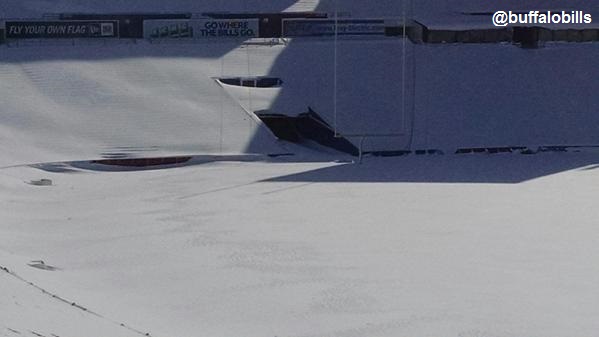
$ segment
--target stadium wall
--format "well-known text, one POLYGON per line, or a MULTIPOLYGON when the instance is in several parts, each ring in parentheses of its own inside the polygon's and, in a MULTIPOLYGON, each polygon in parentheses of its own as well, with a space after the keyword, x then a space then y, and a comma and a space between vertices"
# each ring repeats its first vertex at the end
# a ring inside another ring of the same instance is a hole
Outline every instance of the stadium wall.
POLYGON ((79 21, 72 21, 20 20, 18 21, 5 21, 5 28, 6 30, 5 35, 8 40, 29 39, 65 38, 69 39, 76 38, 119 38, 119 29, 117 21, 79 21))
POLYGON ((60 14, 60 20, 109 20, 118 21, 120 29, 120 38, 144 38, 143 30, 144 20, 174 20, 191 19, 191 13, 155 13, 137 14, 133 13, 127 14, 93 14, 71 13, 60 14))
POLYGON ((149 39, 170 39, 189 38, 199 40, 209 39, 209 40, 232 39, 240 39, 244 40, 259 37, 259 24, 258 19, 231 19, 227 20, 221 19, 204 19, 200 20, 144 20, 144 38, 149 39))
POLYGON ((235 14, 231 13, 203 13, 204 16, 214 19, 228 20, 253 19, 257 19, 259 23, 260 38, 279 38, 283 36, 283 21, 290 19, 324 19, 328 17, 327 13, 319 12, 288 12, 286 13, 239 13, 235 14))

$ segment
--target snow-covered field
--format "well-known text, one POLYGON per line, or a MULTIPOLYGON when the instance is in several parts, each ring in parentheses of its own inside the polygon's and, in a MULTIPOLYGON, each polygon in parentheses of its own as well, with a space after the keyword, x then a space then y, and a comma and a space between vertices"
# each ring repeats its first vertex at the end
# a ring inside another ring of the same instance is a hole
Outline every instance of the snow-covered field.
POLYGON ((0 334, 7 336, 31 335, 31 330, 44 336, 77 336, 136 335, 119 323, 154 336, 585 336, 596 335, 599 294, 595 286, 599 280, 596 195, 598 191, 597 153, 544 153, 527 156, 521 154, 387 158, 367 158, 362 165, 340 162, 313 161, 293 162, 286 160, 212 163, 161 170, 125 172, 86 171, 74 168, 71 173, 52 173, 31 168, 16 168, 0 170, 0 238, 0 265, 49 292, 101 315, 88 314, 1 272, 2 291, 0 317, 0 334), (23 182, 43 178, 53 179, 54 186, 38 187, 23 182), (36 259, 59 269, 52 272, 27 266, 36 259))
POLYGON ((459 148, 552 145, 598 145, 599 100, 594 93, 599 81, 599 67, 591 67, 599 51, 599 43, 555 43, 538 50, 526 50, 510 45, 415 45, 392 38, 372 40, 346 40, 338 43, 336 101, 334 74, 335 61, 333 40, 296 39, 285 45, 261 46, 239 46, 239 42, 154 44, 144 41, 134 44, 53 45, 4 48, 0 64, 0 75, 5 81, 0 82, 0 166, 52 161, 95 159, 109 155, 148 156, 200 154, 289 153, 252 114, 259 109, 294 116, 312 108, 342 134, 397 135, 392 137, 369 137, 364 144, 366 150, 440 149, 454 151, 459 148), (220 87, 213 78, 227 76, 265 76, 280 77, 284 83, 281 89, 256 89, 238 88, 236 94, 220 87))
MULTIPOLYGON (((253 114, 258 111, 295 116, 312 108, 341 135, 372 135, 363 144, 366 150, 405 150, 440 149, 451 152, 461 148, 553 145, 598 145, 599 100, 594 93, 599 82, 599 68, 593 66, 599 50, 598 43, 548 43, 544 48, 531 50, 507 44, 461 45, 416 45, 398 38, 340 40, 336 45, 332 39, 291 39, 284 44, 243 46, 242 41, 151 43, 147 41, 59 42, 20 41, 0 48, 0 152, 0 167, 40 162, 93 159, 115 156, 154 156, 200 154, 284 153, 289 152, 253 114), (275 89, 221 88, 214 77, 272 76, 283 79, 283 87, 275 89)), ((459 27, 472 18, 459 13, 466 11, 488 11, 492 7, 463 2, 448 9, 429 1, 421 3, 384 2, 372 7, 365 1, 349 1, 340 3, 340 10, 356 17, 402 17, 405 4, 409 15, 419 19, 424 12, 427 24, 440 24, 459 27)), ((260 2, 238 1, 227 5, 230 11, 280 11, 301 6, 330 13, 333 2, 260 2)), ((140 2, 101 2, 89 0, 76 5, 62 1, 51 12, 78 11, 139 11, 140 2)), ((203 1, 192 4, 186 1, 174 1, 168 8, 171 12, 186 9, 194 13, 223 10, 221 2, 203 1)), ((48 10, 46 1, 3 2, 4 15, 48 10)), ((150 1, 145 11, 166 11, 163 3, 150 1)), ((539 9, 539 2, 528 2, 521 7, 539 9)), ((562 8, 566 3, 553 1, 550 8, 562 8)), ((509 2, 504 9, 516 9, 516 2, 509 2)), ((596 6, 588 4, 577 9, 593 10, 596 6)), ((359 144, 360 138, 350 137, 349 141, 359 144)))
MULTIPOLYGON (((338 82, 334 83, 334 46, 331 39, 297 39, 274 45, 243 45, 238 41, 215 43, 151 43, 147 41, 93 42, 72 41, 19 43, 0 47, 0 336, 77 337, 81 336, 346 337, 446 336, 465 337, 593 337, 599 330, 598 208, 599 151, 590 147, 559 152, 453 155, 457 148, 554 145, 597 145, 599 68, 595 66, 599 44, 552 44, 531 51, 511 45, 414 45, 397 38, 342 40, 337 46, 338 82), (263 109, 294 116, 309 107, 347 133, 402 133, 398 137, 366 138, 365 149, 444 149, 445 155, 409 155, 393 158, 366 157, 361 165, 344 155, 312 144, 309 149, 279 141, 251 113, 263 109), (138 157, 196 155, 188 164, 142 170, 92 165, 87 160, 122 156, 138 157), (219 87, 214 76, 280 76, 285 86, 269 90, 219 87), (334 115, 333 86, 337 85, 339 116, 334 115), (50 178, 53 186, 35 186, 30 182, 50 178), (295 153, 272 159, 265 154, 295 153)), ((24 17, 65 12, 180 12, 233 11, 252 12, 311 10, 333 12, 336 1, 344 17, 399 17, 405 10, 412 17, 455 27, 461 12, 558 9, 597 10, 597 1, 532 0, 485 3, 469 0, 407 2, 352 0, 228 1, 9 0, 0 2, 0 17, 24 17)))

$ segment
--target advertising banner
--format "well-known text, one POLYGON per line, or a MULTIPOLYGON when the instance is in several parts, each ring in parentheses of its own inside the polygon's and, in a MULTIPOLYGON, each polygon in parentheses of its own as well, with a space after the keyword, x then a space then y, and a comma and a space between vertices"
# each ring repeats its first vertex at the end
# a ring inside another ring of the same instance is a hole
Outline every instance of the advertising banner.
POLYGON ((337 30, 337 35, 385 35, 385 21, 381 19, 341 19, 337 20, 329 19, 288 19, 283 21, 283 37, 300 37, 323 36, 334 36, 337 30), (337 23, 337 29, 334 28, 337 23))
POLYGON ((118 25, 117 21, 6 21, 6 30, 5 34, 7 39, 56 38, 91 38, 114 37, 118 37, 118 25))
POLYGON ((173 38, 215 39, 240 38, 246 39, 259 37, 259 22, 255 19, 234 19, 222 20, 206 19, 204 20, 148 20, 144 21, 144 37, 150 39, 173 38))
POLYGON ((192 25, 190 20, 182 19, 184 20, 145 20, 143 24, 144 38, 149 39, 172 38, 189 38, 193 37, 193 32, 192 25))

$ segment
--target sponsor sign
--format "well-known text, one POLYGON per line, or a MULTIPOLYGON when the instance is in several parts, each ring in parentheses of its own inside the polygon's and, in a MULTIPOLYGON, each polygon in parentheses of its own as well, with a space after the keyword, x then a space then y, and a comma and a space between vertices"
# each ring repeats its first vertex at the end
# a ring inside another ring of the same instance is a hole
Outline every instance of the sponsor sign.
POLYGON ((258 37, 259 27, 258 20, 203 20, 201 21, 196 21, 197 25, 193 26, 196 28, 194 37, 199 38, 251 38, 258 37))
POLYGON ((110 37, 118 37, 118 23, 115 21, 6 21, 6 39, 51 38, 87 38, 110 37))
POLYGON ((283 37, 299 37, 322 36, 333 36, 337 33, 339 35, 385 35, 385 21, 377 19, 341 19, 337 20, 327 19, 288 19, 283 21, 283 37), (337 23, 337 29, 335 27, 337 23))
POLYGON ((172 38, 216 39, 237 38, 241 38, 245 39, 258 37, 259 31, 259 21, 254 19, 247 19, 214 20, 209 19, 205 20, 148 20, 144 21, 144 37, 149 39, 172 38))
POLYGON ((193 28, 190 20, 144 20, 144 38, 148 39, 171 38, 189 38, 193 37, 193 28))

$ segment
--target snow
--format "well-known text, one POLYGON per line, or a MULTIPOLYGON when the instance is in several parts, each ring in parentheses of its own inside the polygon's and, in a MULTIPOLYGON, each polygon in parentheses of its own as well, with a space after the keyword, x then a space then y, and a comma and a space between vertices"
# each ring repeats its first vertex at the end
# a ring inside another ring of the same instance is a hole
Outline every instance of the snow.
MULTIPOLYGON (((525 50, 509 44, 470 45, 415 45, 399 38, 341 39, 336 47, 332 39, 293 39, 278 45, 242 45, 240 41, 192 43, 188 41, 163 43, 112 41, 85 43, 81 41, 20 43, 1 47, 0 72, 5 79, 0 86, 0 132, 1 166, 92 159, 115 156, 166 156, 196 154, 277 154, 290 152, 252 113, 259 110, 295 116, 312 108, 341 135, 370 135, 364 142, 364 150, 403 150, 436 149, 452 152, 459 148, 552 145, 591 145, 599 143, 596 132, 598 103, 593 91, 599 78, 597 67, 591 67, 599 46, 594 43, 547 43, 543 49, 525 50), (225 76, 273 76, 283 79, 284 87, 275 89, 222 88, 213 79, 225 76)), ((358 1, 341 4, 341 12, 350 10, 354 17, 401 16, 403 4, 395 3, 385 11, 358 1)), ((455 11, 432 12, 433 22, 459 26, 464 24, 455 11)), ((221 3, 202 2, 191 8, 218 9, 221 3)), ((27 3, 4 3, 8 10, 23 10, 27 3)), ((122 11, 135 9, 135 1, 125 5, 114 2, 109 6, 122 6, 122 11)), ((316 9, 329 12, 332 2, 320 2, 316 9)), ((174 3, 172 10, 190 5, 184 1, 174 3)), ((146 10, 159 10, 160 4, 152 2, 146 10)), ((84 3, 91 11, 101 4, 84 3)), ((349 137, 357 146, 361 137, 349 137)), ((281 10, 291 7, 281 3, 281 10)))
MULTIPOLYGON (((596 149, 570 149, 565 153, 452 155, 459 147, 563 145, 597 145, 597 136, 597 44, 548 44, 544 49, 526 50, 509 45, 415 45, 393 38, 341 40, 337 46, 341 93, 336 120, 332 96, 334 49, 331 39, 294 39, 278 45, 241 45, 239 41, 217 43, 81 42, 36 42, 0 47, 0 268, 0 311, 0 336, 186 336, 305 337, 418 336, 503 337, 594 336, 599 329, 596 285, 599 280, 596 203, 599 156, 596 149), (398 132, 398 137, 367 137, 365 149, 444 149, 446 154, 389 158, 366 157, 360 166, 347 156, 317 148, 307 149, 277 141, 250 112, 262 109, 295 116, 310 106, 342 132, 398 132), (186 164, 140 170, 91 164, 86 160, 122 156, 134 157, 196 155, 186 164), (283 88, 268 90, 220 87, 213 78, 224 76, 270 76, 283 78, 283 88), (34 186, 27 182, 51 178, 53 186, 34 186), (271 158, 263 154, 291 152, 295 156, 271 158), (55 270, 31 267, 40 260, 55 270), (403 107, 389 113, 389 105, 403 107)), ((49 12, 166 12, 334 10, 334 1, 64 1, 24 0, 0 2, 0 13, 7 17, 38 17, 49 12)), ((417 18, 454 18, 456 12, 555 8, 598 9, 590 1, 506 1, 501 4, 456 0, 438 4, 437 0, 412 3, 407 10, 417 18)), ((355 17, 397 17, 403 12, 404 2, 339 1, 339 10, 355 17)))
MULTIPOLYGON (((247 54, 234 43, 211 44, 191 47, 184 45, 167 46, 143 43, 136 45, 49 46, 43 47, 44 53, 36 53, 37 47, 7 48, 0 64, 0 71, 7 80, 0 84, 2 109, 3 151, 9 155, 0 160, 0 165, 9 165, 53 161, 93 159, 112 154, 157 156, 196 153, 236 154, 249 152, 274 153, 283 152, 270 132, 224 93, 212 78, 241 69, 237 74, 247 75, 247 54), (24 93, 28 96, 26 102, 22 98, 24 93)), ((253 71, 259 72, 262 67, 257 61, 253 71)))
MULTIPOLYGON (((76 2, 65 0, 54 1, 40 0, 9 0, 0 4, 0 10, 5 18, 39 17, 45 14, 58 13, 119 13, 134 12, 141 13, 164 12, 168 13, 177 12, 191 13, 220 12, 237 12, 241 11, 264 12, 279 12, 296 5, 297 1, 293 0, 264 1, 258 0, 233 0, 224 2, 212 0, 176 0, 167 2, 156 0, 137 0, 131 1, 113 0, 109 1, 85 0, 76 2)), ((309 7, 309 1, 304 1, 304 6, 298 7, 309 7)))
POLYGON ((157 0, 136 0, 132 1, 112 0, 108 1, 90 0, 84 0, 75 2, 64 0, 10 0, 0 3, 0 10, 5 18, 39 17, 45 14, 71 12, 85 12, 89 13, 100 12, 182 12, 191 13, 220 12, 269 12, 314 10, 324 12, 333 13, 336 7, 340 13, 365 17, 371 16, 376 17, 384 16, 391 17, 399 16, 405 12, 418 17, 435 17, 442 16, 448 13, 467 13, 494 12, 500 10, 508 11, 551 10, 580 10, 591 11, 599 9, 598 5, 594 1, 574 0, 506 0, 499 3, 485 2, 474 0, 455 0, 440 2, 436 0, 410 1, 384 0, 377 2, 376 7, 366 0, 339 1, 331 0, 284 0, 272 1, 250 0, 231 0, 226 2, 211 0, 174 0, 166 2, 157 0))
MULTIPOLYGON (((96 335, 125 336, 139 336, 139 334, 122 327, 118 323, 111 322, 92 314, 86 313, 70 305, 57 300, 17 278, 4 272, 0 272, 0 279, 4 296, 0 297, 0 304, 3 309, 0 313, 0 336, 12 337, 17 336, 32 336, 37 334, 43 336, 51 336, 52 333, 59 336, 78 335, 88 335, 91 329, 96 335)), ((7 258, 4 253, 2 255, 3 261, 7 258)))
MULTIPOLYGON (((364 164, 274 161, 216 163, 152 171, 54 173, 24 168, 1 170, 0 236, 11 240, 3 240, 0 264, 47 290, 74 301, 114 321, 122 322, 155 336, 593 336, 597 328, 598 277, 595 196, 597 194, 597 155, 593 153, 545 153, 536 155, 406 157, 396 159, 367 158, 364 164), (56 182, 52 187, 35 187, 21 182, 46 176, 56 182), (31 260, 43 260, 61 270, 50 272, 26 266, 31 260)), ((70 309, 49 321, 30 318, 40 309, 60 307, 59 304, 29 294, 20 283, 3 289, 28 305, 22 308, 9 301, 0 317, 3 325, 23 332, 27 329, 66 336, 77 331, 56 322, 71 318, 70 309)), ((103 331, 94 328, 97 323, 85 314, 71 319, 90 330, 85 334, 103 336, 103 331)))
POLYGON ((598 44, 555 43, 538 50, 526 50, 509 45, 415 45, 392 39, 343 40, 338 43, 338 95, 336 116, 334 94, 334 45, 332 40, 293 39, 286 45, 260 46, 239 46, 235 43, 211 43, 119 44, 80 46, 45 46, 43 54, 34 54, 39 47, 7 48, 0 71, 8 80, 0 84, 3 119, 0 147, 5 154, 0 161, 2 166, 30 163, 95 159, 108 155, 149 156, 200 154, 290 153, 253 115, 252 111, 268 109, 274 113, 294 115, 313 109, 342 134, 398 134, 394 137, 368 137, 364 144, 366 150, 441 149, 452 152, 459 148, 552 145, 590 145, 599 143, 596 132, 598 104, 592 93, 599 77, 596 68, 591 67, 598 44), (279 76, 285 84, 279 89, 222 88, 214 81, 215 76, 279 76), (28 100, 22 101, 22 93, 27 93, 28 100), (359 75, 360 81, 351 80, 359 75))
MULTIPOLYGON (((589 29, 595 29, 599 28, 597 21, 587 24, 583 23, 575 24, 560 24, 546 23, 510 24, 505 27, 495 27, 492 22, 492 17, 494 12, 473 12, 451 12, 431 15, 430 13, 424 13, 413 18, 431 30, 455 30, 459 31, 474 30, 485 30, 504 29, 516 27, 541 27, 553 30, 576 29, 580 30, 589 29), (480 15, 484 13, 489 15, 480 15)), ((519 14, 526 14, 530 11, 539 11, 539 8, 545 7, 530 7, 530 10, 524 11, 513 11, 519 14)), ((591 14, 593 18, 599 17, 599 12, 595 11, 585 10, 584 14, 591 14)), ((560 13, 561 15, 562 10, 551 9, 551 13, 560 13)), ((540 11, 540 14, 546 14, 548 10, 540 11)), ((572 12, 566 9, 567 14, 572 12)), ((582 9, 578 8, 576 10, 580 11, 582 9)))

